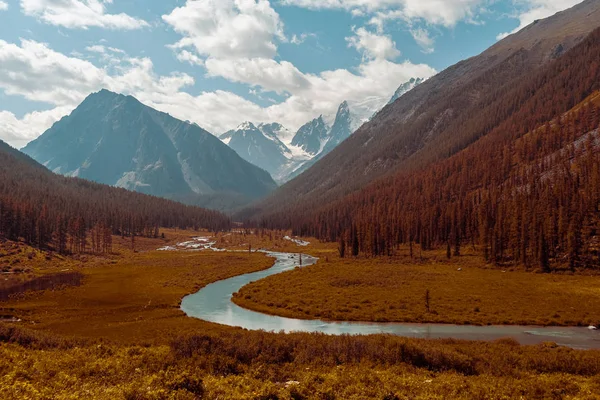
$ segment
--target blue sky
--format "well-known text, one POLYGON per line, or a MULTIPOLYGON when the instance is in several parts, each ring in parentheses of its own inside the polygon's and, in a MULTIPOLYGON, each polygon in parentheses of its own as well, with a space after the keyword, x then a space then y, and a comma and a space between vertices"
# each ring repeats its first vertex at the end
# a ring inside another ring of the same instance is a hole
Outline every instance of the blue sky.
POLYGON ((88 95, 103 88, 135 96, 144 103, 182 119, 195 122, 217 135, 247 120, 254 122, 280 122, 293 131, 320 114, 333 115, 341 101, 347 100, 355 113, 365 119, 386 103, 398 86, 413 77, 426 78, 463 59, 478 54, 507 34, 531 22, 572 6, 580 0, 196 0, 0 0, 0 138, 17 147, 21 147, 45 131, 54 122, 71 111, 88 95))

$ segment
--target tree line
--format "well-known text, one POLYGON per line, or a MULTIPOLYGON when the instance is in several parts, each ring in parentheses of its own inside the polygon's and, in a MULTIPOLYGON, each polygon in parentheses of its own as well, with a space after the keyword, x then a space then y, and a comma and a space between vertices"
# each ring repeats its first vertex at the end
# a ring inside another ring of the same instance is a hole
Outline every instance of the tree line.
POLYGON ((581 44, 540 72, 536 78, 525 81, 503 100, 512 104, 498 105, 497 110, 515 109, 501 121, 464 150, 420 169, 400 171, 342 199, 313 211, 290 215, 273 215, 262 220, 262 225, 270 227, 291 227, 296 235, 313 236, 325 240, 339 242, 340 256, 356 256, 362 254, 373 256, 393 255, 401 244, 407 244, 411 252, 415 244, 426 250, 438 246, 446 247, 448 256, 459 255, 464 245, 481 248, 486 259, 497 264, 513 263, 539 267, 547 272, 560 265, 567 265, 571 268, 600 266, 600 245, 598 237, 600 166, 598 130, 600 97, 596 91, 600 88, 600 30, 597 30, 581 44))
POLYGON ((110 252, 112 248, 112 235, 158 237, 160 228, 205 228, 216 232, 231 229, 231 219, 219 212, 181 204, 173 201, 132 192, 75 178, 62 177, 47 170, 28 157, 11 148, 4 143, 0 143, 0 236, 14 240, 23 240, 30 245, 41 248, 52 248, 62 253, 91 251, 96 252, 110 252))

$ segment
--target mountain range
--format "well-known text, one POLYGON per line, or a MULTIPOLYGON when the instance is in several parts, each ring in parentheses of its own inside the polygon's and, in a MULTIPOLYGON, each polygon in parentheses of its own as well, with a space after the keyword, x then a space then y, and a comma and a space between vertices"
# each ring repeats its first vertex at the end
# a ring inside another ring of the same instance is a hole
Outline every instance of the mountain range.
POLYGON ((103 90, 87 97, 73 112, 56 123, 38 138, 21 150, 52 171, 67 176, 82 178, 147 194, 175 199, 192 204, 225 208, 246 203, 264 196, 277 187, 267 172, 244 160, 214 136, 196 125, 181 121, 144 105, 134 98, 103 90))
MULTIPOLYGON (((600 25, 600 0, 588 0, 546 19, 536 21, 520 31, 501 40, 479 55, 457 63, 423 82, 388 105, 332 151, 318 159, 313 166, 263 200, 236 216, 241 219, 254 218, 267 219, 282 215, 301 215, 311 219, 312 212, 322 206, 354 194, 373 182, 395 173, 411 173, 445 159, 463 150, 503 124, 524 107, 534 107, 529 103, 540 87, 531 87, 529 91, 517 92, 518 88, 536 81, 545 68, 550 68, 579 44, 600 25)), ((549 101, 543 108, 548 117, 567 111, 567 107, 560 108, 557 101, 549 101)))
MULTIPOLYGON (((264 169, 269 172, 276 182, 282 184, 292 179, 308 169, 354 133, 364 122, 353 113, 348 102, 344 101, 339 107, 331 126, 329 126, 322 115, 299 128, 297 132, 293 134, 279 123, 263 124, 256 125, 251 122, 245 122, 233 130, 224 133, 219 138, 233 149, 245 160, 264 169)), ((398 88, 388 104, 392 103, 406 93, 424 81, 420 78, 413 78, 398 88)))

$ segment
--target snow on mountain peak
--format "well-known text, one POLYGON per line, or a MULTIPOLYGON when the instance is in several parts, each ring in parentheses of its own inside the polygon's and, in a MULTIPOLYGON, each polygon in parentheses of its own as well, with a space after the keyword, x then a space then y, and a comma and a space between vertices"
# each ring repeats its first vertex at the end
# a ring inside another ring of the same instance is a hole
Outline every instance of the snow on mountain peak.
POLYGON ((235 130, 238 131, 251 130, 256 129, 256 127, 252 122, 246 121, 239 125, 235 130))

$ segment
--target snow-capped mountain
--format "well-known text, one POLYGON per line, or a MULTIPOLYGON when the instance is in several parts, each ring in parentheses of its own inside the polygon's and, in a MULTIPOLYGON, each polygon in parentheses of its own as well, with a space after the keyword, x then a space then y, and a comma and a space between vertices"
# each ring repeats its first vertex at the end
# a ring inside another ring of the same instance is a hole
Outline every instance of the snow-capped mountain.
MULTIPOLYGON (((363 123, 360 118, 353 114, 347 101, 344 101, 339 107, 332 126, 325 135, 320 137, 319 150, 312 158, 297 168, 288 176, 288 180, 297 176, 309 168, 326 155, 357 130, 363 123)), ((305 125, 296 136, 308 137, 313 140, 310 143, 314 145, 314 135, 306 135, 302 129, 308 125, 305 125)), ((314 125, 320 129, 322 126, 318 122, 314 125)), ((294 141, 297 141, 295 136, 294 141)))
POLYGON ((330 128, 323 119, 323 115, 302 126, 293 137, 291 144, 299 147, 312 156, 315 156, 321 152, 328 139, 330 128))
POLYGON ((38 138, 27 145, 22 151, 56 173, 77 177, 153 195, 171 198, 194 204, 210 206, 207 202, 216 202, 219 208, 229 202, 248 202, 268 194, 277 186, 266 172, 246 161, 211 134, 197 125, 184 122, 146 106, 134 98, 103 90, 89 96, 68 116, 64 117, 38 138))
POLYGON ((363 121, 351 112, 348 102, 344 101, 339 107, 333 124, 329 133, 327 142, 322 152, 320 153, 328 153, 353 133, 362 125, 363 121))
POLYGON ((235 129, 227 132, 221 135, 220 139, 239 154, 245 160, 269 172, 274 179, 278 182, 285 182, 289 171, 300 165, 310 158, 304 151, 296 146, 288 145, 284 144, 281 138, 287 139, 291 136, 290 131, 285 128, 280 124, 276 123, 255 125, 250 122, 245 122, 235 129))
POLYGON ((394 102, 409 91, 411 90, 420 84, 425 80, 421 78, 411 78, 411 80, 401 85, 396 91, 388 103, 388 105, 393 103, 394 102))
MULTIPOLYGON (((335 116, 326 117, 322 115, 305 124, 294 134, 280 124, 276 123, 254 125, 250 122, 245 122, 235 129, 227 132, 220 136, 221 140, 232 148, 244 159, 268 171, 278 184, 284 183, 300 174, 330 152, 370 119, 365 117, 365 110, 372 112, 381 106, 381 99, 373 99, 369 98, 360 103, 355 104, 355 110, 346 100, 340 105, 335 116), (327 124, 326 120, 333 121, 331 127, 327 124), (356 111, 357 108, 362 114, 356 111)), ((399 87, 394 96, 393 100, 397 99, 424 80, 414 78, 399 87)))

